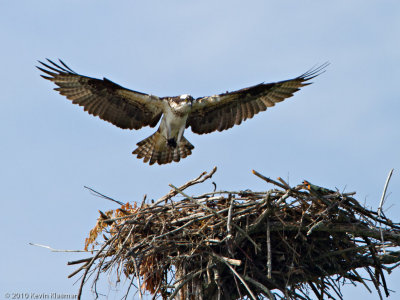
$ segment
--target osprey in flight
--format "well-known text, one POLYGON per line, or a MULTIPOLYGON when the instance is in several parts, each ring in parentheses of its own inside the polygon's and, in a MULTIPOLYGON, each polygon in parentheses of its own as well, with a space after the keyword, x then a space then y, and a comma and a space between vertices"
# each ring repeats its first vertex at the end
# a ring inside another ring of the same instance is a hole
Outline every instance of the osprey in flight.
POLYGON ((59 87, 54 89, 76 104, 81 106, 89 113, 113 124, 123 129, 139 129, 145 126, 155 127, 161 119, 158 129, 153 135, 137 143, 138 148, 132 152, 138 158, 150 163, 166 164, 173 161, 177 162, 191 154, 194 147, 183 135, 185 129, 190 127, 194 133, 202 134, 225 130, 237 125, 283 100, 290 97, 303 86, 309 85, 308 81, 322 73, 327 63, 312 69, 293 79, 271 83, 263 83, 231 92, 196 98, 186 94, 172 97, 159 97, 127 89, 105 78, 97 79, 80 75, 73 71, 62 61, 58 64, 48 59, 48 63, 38 62, 43 66, 38 68, 49 76, 40 75, 44 78, 53 82, 59 87))

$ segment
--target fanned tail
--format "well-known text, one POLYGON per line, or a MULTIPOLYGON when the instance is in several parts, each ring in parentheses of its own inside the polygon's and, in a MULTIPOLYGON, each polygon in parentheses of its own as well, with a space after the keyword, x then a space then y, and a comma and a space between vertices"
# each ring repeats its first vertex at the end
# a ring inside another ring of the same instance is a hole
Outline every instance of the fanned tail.
POLYGON ((131 153, 135 155, 140 159, 143 158, 143 162, 145 163, 149 162, 150 166, 151 165, 157 162, 159 164, 167 164, 173 161, 177 162, 191 154, 194 147, 186 138, 182 136, 181 141, 175 147, 168 145, 167 140, 157 131, 152 135, 136 144, 138 147, 131 153))

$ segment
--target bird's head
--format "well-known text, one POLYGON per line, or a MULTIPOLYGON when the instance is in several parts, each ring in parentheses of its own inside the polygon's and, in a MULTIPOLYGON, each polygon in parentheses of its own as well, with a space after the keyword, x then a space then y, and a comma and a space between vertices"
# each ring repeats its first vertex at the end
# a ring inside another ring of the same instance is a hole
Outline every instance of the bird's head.
POLYGON ((180 100, 185 103, 187 103, 191 105, 194 99, 191 95, 187 94, 183 94, 180 96, 180 100))

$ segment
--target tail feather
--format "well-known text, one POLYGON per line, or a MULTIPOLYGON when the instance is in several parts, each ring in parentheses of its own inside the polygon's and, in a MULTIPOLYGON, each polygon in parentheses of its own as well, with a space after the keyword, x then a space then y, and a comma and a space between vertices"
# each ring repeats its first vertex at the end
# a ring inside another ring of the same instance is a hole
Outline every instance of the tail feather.
POLYGON ((155 163, 162 164, 167 164, 173 161, 177 162, 191 154, 194 147, 183 135, 180 141, 175 148, 167 144, 167 140, 157 131, 152 135, 136 144, 138 147, 131 154, 136 154, 139 159, 143 158, 143 162, 145 163, 149 162, 150 166, 155 163))

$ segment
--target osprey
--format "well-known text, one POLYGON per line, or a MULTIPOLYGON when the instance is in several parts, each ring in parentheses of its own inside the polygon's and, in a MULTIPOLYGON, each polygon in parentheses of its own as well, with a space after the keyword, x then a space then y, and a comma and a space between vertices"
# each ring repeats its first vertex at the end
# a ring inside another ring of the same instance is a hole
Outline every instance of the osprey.
POLYGON ((161 118, 160 125, 155 133, 137 144, 138 148, 132 152, 138 158, 151 165, 155 163, 166 164, 173 161, 177 162, 191 154, 194 147, 183 135, 185 129, 190 127, 193 132, 199 134, 204 134, 228 129, 246 120, 291 96, 302 87, 311 84, 306 82, 322 73, 328 62, 312 69, 293 79, 270 83, 262 83, 235 91, 211 96, 200 97, 195 99, 188 94, 172 97, 159 97, 149 94, 127 89, 105 78, 97 79, 78 74, 68 67, 63 61, 59 60, 59 65, 48 59, 48 64, 38 61, 42 66, 37 68, 50 76, 40 75, 44 78, 53 82, 59 87, 54 89, 76 104, 81 106, 89 113, 113 124, 123 129, 139 129, 145 126, 155 127, 161 118))

